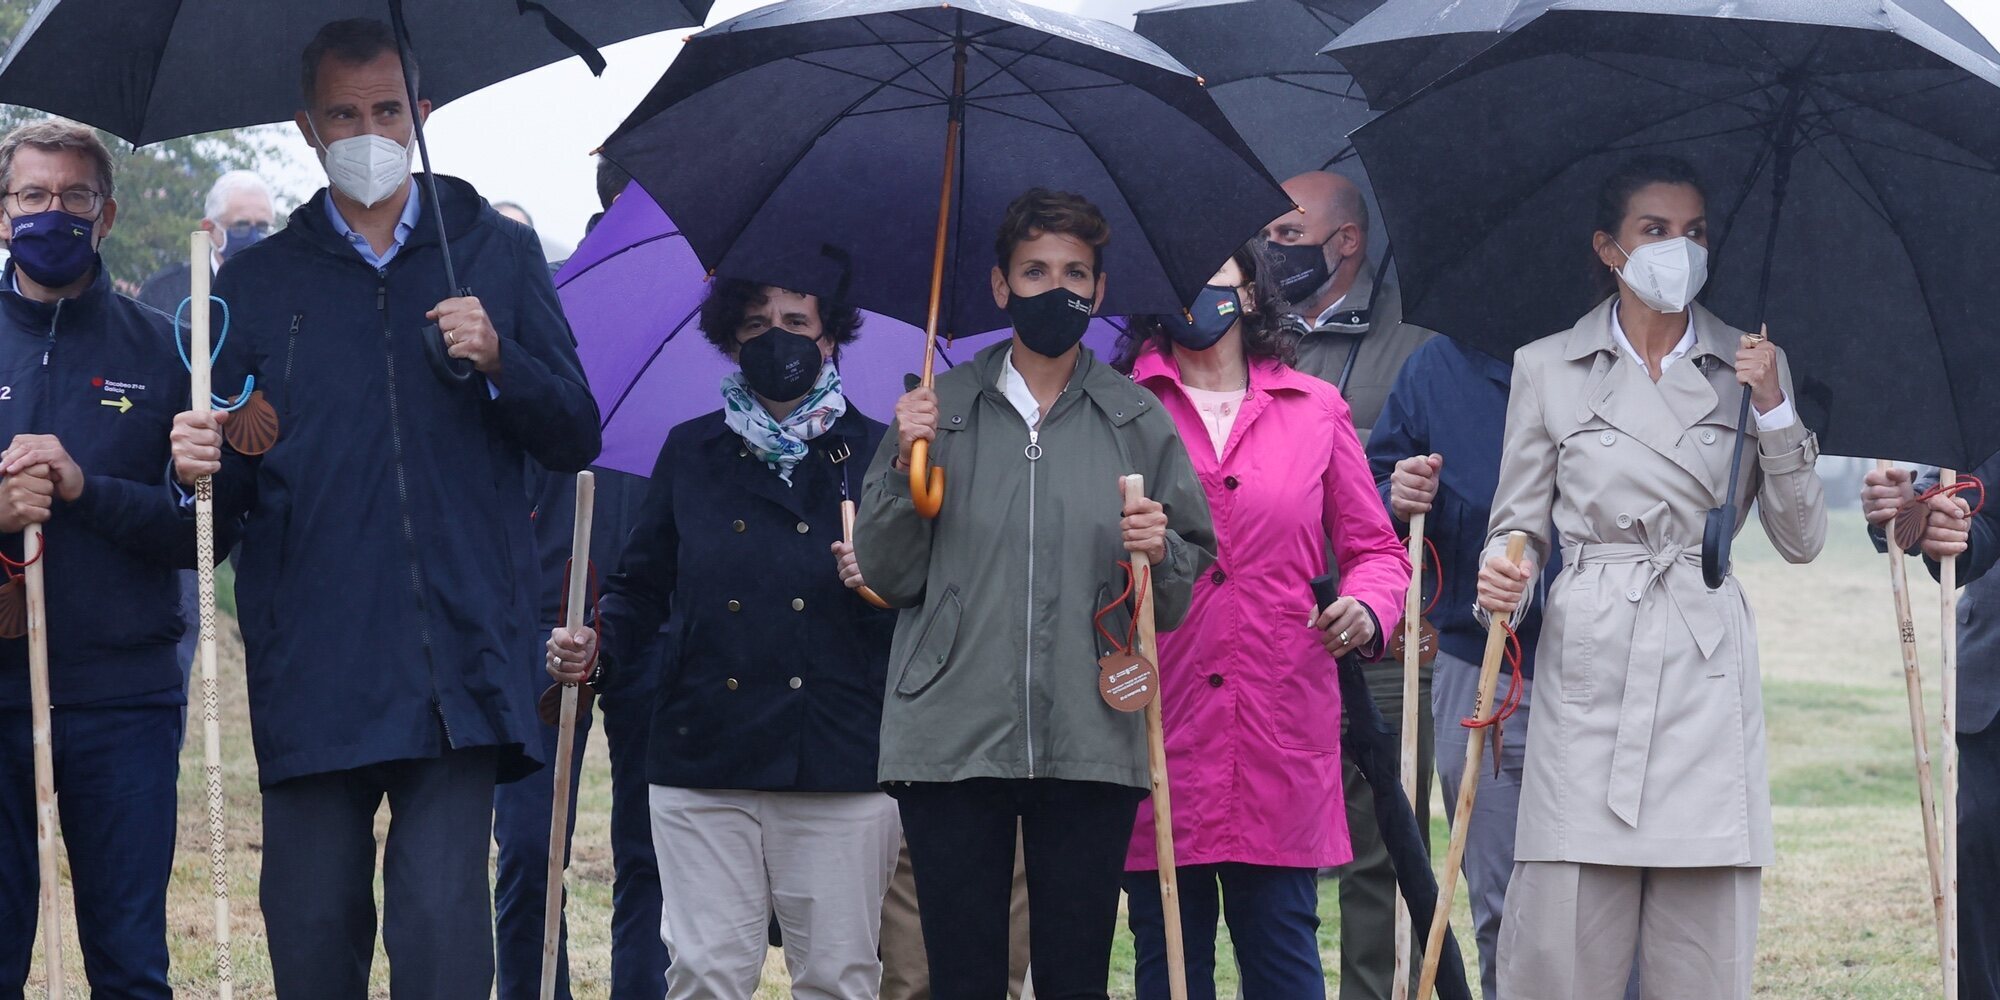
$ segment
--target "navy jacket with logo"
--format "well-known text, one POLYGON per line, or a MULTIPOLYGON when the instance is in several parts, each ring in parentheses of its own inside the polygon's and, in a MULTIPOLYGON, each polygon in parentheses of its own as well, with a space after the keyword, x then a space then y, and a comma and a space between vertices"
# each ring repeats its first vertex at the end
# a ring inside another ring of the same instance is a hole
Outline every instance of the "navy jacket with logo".
MULTIPOLYGON (((85 489, 73 504, 57 500, 44 532, 51 691, 54 704, 179 704, 186 698, 175 646, 182 632, 177 570, 194 566, 194 511, 179 504, 166 483, 170 459, 168 435, 173 415, 189 406, 188 374, 178 358, 167 317, 112 291, 104 271, 77 297, 46 305, 15 293, 12 264, 0 276, 0 307, 7 328, 0 335, 0 449, 20 434, 54 434, 87 477, 85 489)), ((29 703, 26 639, 0 640, 0 707, 29 703)), ((21 560, 22 535, 14 532, 0 541, 10 559, 21 560)))
POLYGON ((429 202, 404 246, 379 273, 329 223, 324 188, 291 215, 289 226, 233 258, 216 284, 233 324, 215 375, 218 392, 232 392, 252 373, 280 418, 276 446, 257 459, 228 456, 217 497, 221 510, 246 512, 236 590, 247 653, 254 740, 263 784, 386 761, 437 756, 447 748, 500 747, 503 780, 532 770, 540 755, 535 686, 521 666, 541 659, 539 559, 532 527, 527 457, 556 472, 583 469, 599 452, 599 420, 533 231, 503 219, 463 180, 437 178, 458 280, 480 299, 503 343, 497 396, 482 377, 448 384, 427 360, 425 312, 449 295, 429 202))

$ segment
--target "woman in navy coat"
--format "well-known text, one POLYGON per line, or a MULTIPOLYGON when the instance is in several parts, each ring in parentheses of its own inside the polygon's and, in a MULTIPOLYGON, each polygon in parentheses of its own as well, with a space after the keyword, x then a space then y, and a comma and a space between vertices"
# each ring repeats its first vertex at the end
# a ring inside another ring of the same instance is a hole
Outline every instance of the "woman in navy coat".
POLYGON ((840 580, 841 500, 858 496, 864 470, 884 430, 843 399, 837 364, 840 347, 858 334, 859 314, 852 308, 773 286, 718 279, 700 313, 701 330, 740 367, 722 382, 723 409, 674 427, 662 449, 644 507, 600 604, 602 632, 556 630, 550 641, 552 676, 567 682, 594 672, 615 687, 621 669, 647 669, 640 651, 664 619, 668 624, 648 759, 653 834, 665 900, 661 933, 672 955, 668 996, 748 999, 759 984, 770 914, 776 913, 797 995, 872 996, 878 991, 880 906, 897 857, 900 831, 896 808, 876 782, 878 735, 893 614, 870 607, 840 580))

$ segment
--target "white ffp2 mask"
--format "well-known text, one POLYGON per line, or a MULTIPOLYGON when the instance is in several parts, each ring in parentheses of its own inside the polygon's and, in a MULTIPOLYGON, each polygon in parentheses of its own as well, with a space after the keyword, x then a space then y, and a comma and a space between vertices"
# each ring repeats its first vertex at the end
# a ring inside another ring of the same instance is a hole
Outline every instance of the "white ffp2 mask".
MULTIPOLYGON (((389 197, 406 184, 410 175, 410 147, 382 135, 369 133, 337 140, 329 144, 322 141, 321 159, 329 180, 337 189, 365 207, 372 207, 389 197)), ((314 126, 314 138, 320 139, 314 126)))
POLYGON ((1642 245, 1627 253, 1627 263, 1617 273, 1643 304, 1662 313, 1676 314, 1685 310, 1701 292, 1707 277, 1708 250, 1688 237, 1675 238, 1642 245))

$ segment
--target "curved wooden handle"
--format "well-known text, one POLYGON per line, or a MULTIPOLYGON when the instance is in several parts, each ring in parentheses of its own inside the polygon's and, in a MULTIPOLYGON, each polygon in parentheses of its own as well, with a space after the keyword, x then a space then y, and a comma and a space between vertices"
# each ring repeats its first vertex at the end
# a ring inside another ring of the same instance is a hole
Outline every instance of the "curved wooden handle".
POLYGON ((935 519, 941 510, 944 497, 945 479, 943 468, 933 468, 929 462, 929 441, 920 440, 913 443, 909 475, 912 500, 919 514, 926 519, 935 519))
MULTIPOLYGON (((851 547, 853 544, 853 536, 856 513, 856 504, 851 500, 842 500, 841 511, 843 534, 843 541, 851 547)), ((873 607, 884 610, 894 610, 869 587, 863 586, 855 589, 858 596, 873 607)))

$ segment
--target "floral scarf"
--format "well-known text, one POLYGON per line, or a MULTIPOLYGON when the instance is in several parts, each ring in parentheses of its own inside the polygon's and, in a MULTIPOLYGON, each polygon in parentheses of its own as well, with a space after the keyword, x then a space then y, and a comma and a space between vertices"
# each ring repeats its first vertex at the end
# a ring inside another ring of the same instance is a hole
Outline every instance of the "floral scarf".
POLYGON ((726 426, 743 439, 751 452, 779 474, 781 479, 790 487, 792 473, 809 452, 807 442, 827 432, 848 409, 837 368, 830 362, 824 365, 813 387, 783 421, 775 419, 749 390, 740 372, 731 372, 721 382, 726 426))

